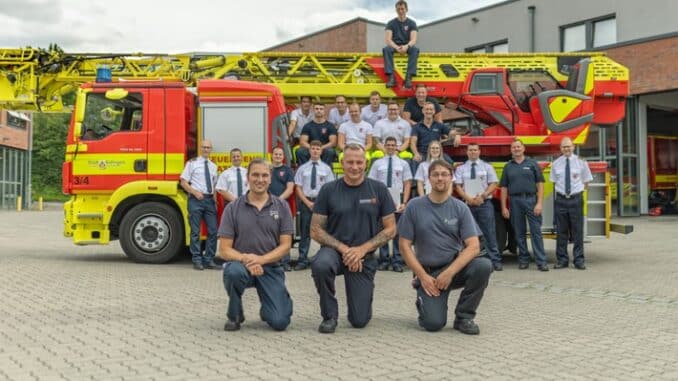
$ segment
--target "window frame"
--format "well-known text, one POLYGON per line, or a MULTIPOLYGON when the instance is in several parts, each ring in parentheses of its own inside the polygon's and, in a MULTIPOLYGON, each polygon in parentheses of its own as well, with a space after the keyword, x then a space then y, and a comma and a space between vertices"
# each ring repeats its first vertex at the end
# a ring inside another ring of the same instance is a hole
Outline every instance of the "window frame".
MULTIPOLYGON (((494 47, 500 45, 507 44, 507 51, 511 52, 510 51, 509 41, 507 37, 504 39, 498 40, 486 43, 465 48, 465 53, 471 53, 476 50, 485 49, 485 53, 494 53, 494 47)), ((477 53, 480 54, 482 53, 477 53)))
MULTIPOLYGON (((597 23, 602 21, 615 20, 615 35, 617 30, 616 17, 616 13, 613 13, 572 23, 559 26, 560 46, 560 51, 565 52, 564 48, 565 42, 565 30, 583 25, 585 26, 585 34, 584 38, 585 42, 585 46, 581 49, 577 50, 572 50, 572 52, 589 50, 598 48, 605 45, 597 46, 593 46, 594 38, 594 25, 597 23)), ((617 43, 617 41, 607 45, 610 45, 617 43)), ((617 40, 616 35, 614 40, 617 40)))

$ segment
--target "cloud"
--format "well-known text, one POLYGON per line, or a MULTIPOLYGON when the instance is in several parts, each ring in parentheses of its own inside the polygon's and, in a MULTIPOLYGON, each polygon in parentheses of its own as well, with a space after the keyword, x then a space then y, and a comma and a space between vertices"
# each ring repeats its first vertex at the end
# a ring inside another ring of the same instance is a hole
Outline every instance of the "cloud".
POLYGON ((62 21, 62 13, 63 5, 60 0, 3 0, 0 3, 0 14, 12 19, 19 20, 25 23, 36 24, 54 24, 62 21))
MULTIPOLYGON (((216 2, 208 0, 165 0, 160 3, 150 0, 117 0, 113 3, 84 0, 0 0, 0 22, 3 26, 3 32, 0 36, 0 45, 8 47, 20 47, 24 46, 45 47, 50 43, 56 43, 68 52, 101 52, 122 53, 137 52, 160 53, 257 51, 360 17, 384 23, 395 16, 394 1, 376 0, 295 0, 276 7, 261 1, 239 2, 237 7, 229 2, 216 2)), ((420 24, 449 16, 462 11, 483 6, 499 0, 410 0, 410 16, 420 24)))

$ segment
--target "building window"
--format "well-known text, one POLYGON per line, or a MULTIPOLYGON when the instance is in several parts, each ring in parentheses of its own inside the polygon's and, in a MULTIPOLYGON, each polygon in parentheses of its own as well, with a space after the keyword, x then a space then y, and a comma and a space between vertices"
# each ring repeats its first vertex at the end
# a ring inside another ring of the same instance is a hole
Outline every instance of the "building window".
POLYGON ((613 44, 617 42, 617 36, 616 19, 615 15, 610 15, 563 26, 560 27, 561 43, 561 51, 566 52, 573 51, 588 50, 602 46, 613 44))
POLYGON ((465 49, 465 52, 470 53, 509 53, 508 39, 502 40, 484 44, 471 47, 465 49))
POLYGON ((11 111, 7 111, 7 125, 13 127, 25 129, 28 125, 30 118, 24 114, 19 112, 11 111))

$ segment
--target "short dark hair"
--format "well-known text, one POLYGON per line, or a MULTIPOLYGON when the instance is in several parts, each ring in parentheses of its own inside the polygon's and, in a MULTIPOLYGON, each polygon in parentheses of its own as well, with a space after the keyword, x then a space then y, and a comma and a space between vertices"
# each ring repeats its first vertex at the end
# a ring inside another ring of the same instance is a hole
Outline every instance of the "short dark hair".
POLYGON ((345 101, 346 99, 346 97, 344 95, 340 94, 336 95, 335 96, 335 101, 340 97, 344 98, 345 101))
POLYGON ((408 5, 406 1, 404 0, 400 0, 396 2, 395 6, 396 8, 401 5, 404 5, 406 10, 408 10, 408 5))
POLYGON ((309 143, 310 146, 315 146, 322 147, 322 142, 319 140, 314 140, 309 143))
POLYGON ((304 99, 308 99, 309 102, 312 102, 312 97, 307 95, 304 95, 300 97, 300 101, 303 101, 304 99))
POLYGON ((325 104, 325 103, 320 100, 316 100, 318 101, 313 102, 313 106, 319 105, 317 106, 323 106, 324 108, 325 104))
POLYGON ((384 142, 385 143, 389 143, 387 142, 392 141, 396 143, 397 143, 397 139, 396 138, 392 136, 387 136, 384 142))
POLYGON ((387 105, 398 105, 398 102, 395 100, 389 100, 387 103, 387 105))
POLYGON ((374 90, 370 93, 370 97, 374 96, 377 95, 375 96, 379 96, 381 97, 380 93, 378 92, 380 91, 374 90))
POLYGON ((427 88, 426 84, 422 83, 418 83, 415 85, 415 89, 419 88, 423 88, 425 89, 427 88))
POLYGON ((272 152, 273 152, 278 149, 284 152, 284 151, 283 147, 279 146, 275 146, 274 148, 273 146, 272 152))
POLYGON ((272 167, 270 163, 262 158, 256 158, 252 160, 248 163, 247 170, 249 175, 251 168, 255 165, 264 165, 270 170, 272 170, 272 167))
POLYGON ((231 148, 230 154, 232 154, 236 152, 242 153, 241 149, 237 148, 233 148, 232 150, 231 148))
POLYGON ((476 142, 471 142, 467 144, 467 148, 471 146, 478 146, 479 149, 480 147, 480 145, 476 142))
POLYGON ((519 142, 523 147, 525 146, 524 142, 519 138, 514 138, 513 142, 510 144, 516 143, 514 142, 519 142))
POLYGON ((438 167, 442 167, 446 169, 452 174, 453 172, 453 168, 451 164, 444 160, 438 159, 430 163, 428 171, 428 175, 430 178, 430 174, 438 167))

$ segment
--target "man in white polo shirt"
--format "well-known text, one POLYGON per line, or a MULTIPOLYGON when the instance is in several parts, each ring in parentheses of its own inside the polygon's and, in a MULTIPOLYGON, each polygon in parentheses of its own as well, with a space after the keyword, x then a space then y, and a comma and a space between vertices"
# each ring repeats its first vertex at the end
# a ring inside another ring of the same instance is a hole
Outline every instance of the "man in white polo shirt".
POLYGON ((378 151, 373 151, 372 158, 378 158, 383 157, 383 151, 385 153, 384 142, 387 137, 391 136, 396 139, 396 147, 399 157, 406 160, 414 158, 412 154, 408 149, 410 145, 411 127, 408 122, 403 119, 399 116, 399 106, 397 102, 392 100, 388 102, 387 109, 387 117, 377 121, 373 129, 373 135, 378 151))
POLYGON ((369 151, 372 146, 372 126, 368 123, 360 119, 360 105, 356 103, 352 103, 349 107, 350 120, 344 123, 339 127, 338 134, 338 146, 342 153, 339 158, 341 160, 343 156, 343 152, 346 146, 352 144, 358 145, 364 149, 368 158, 369 156, 369 151))
POLYGON ((226 203, 232 202, 246 193, 248 189, 247 174, 247 169, 241 167, 242 161, 242 151, 238 148, 233 148, 230 153, 231 167, 223 172, 219 177, 217 182, 216 189, 223 198, 226 203))

